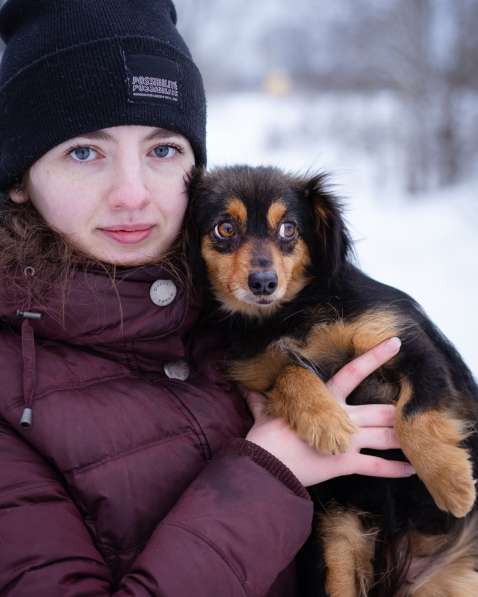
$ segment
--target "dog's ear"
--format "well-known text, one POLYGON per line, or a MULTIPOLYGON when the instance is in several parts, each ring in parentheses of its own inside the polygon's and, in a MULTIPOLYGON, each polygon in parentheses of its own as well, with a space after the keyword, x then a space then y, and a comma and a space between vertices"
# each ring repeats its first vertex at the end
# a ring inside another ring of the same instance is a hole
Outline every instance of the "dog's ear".
POLYGON ((328 275, 334 275, 346 261, 352 250, 351 239, 343 218, 343 210, 340 200, 328 190, 327 174, 321 173, 306 180, 302 187, 304 196, 311 204, 315 220, 315 234, 319 242, 317 247, 320 254, 317 256, 322 267, 328 275))
POLYGON ((204 182, 205 173, 205 169, 201 167, 194 167, 191 171, 186 180, 186 190, 188 197, 188 203, 186 211, 182 239, 182 251, 186 259, 186 264, 188 269, 189 277, 194 279, 194 284, 202 284, 206 277, 206 272, 204 263, 201 253, 201 233, 199 221, 201 206, 201 200, 206 190, 204 182))

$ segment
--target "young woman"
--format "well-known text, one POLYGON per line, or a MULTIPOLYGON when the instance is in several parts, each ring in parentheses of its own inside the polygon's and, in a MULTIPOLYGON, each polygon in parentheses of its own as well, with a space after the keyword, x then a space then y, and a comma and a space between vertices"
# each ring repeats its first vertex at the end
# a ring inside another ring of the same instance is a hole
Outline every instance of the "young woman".
POLYGON ((399 343, 390 340, 344 368, 328 384, 361 429, 351 452, 333 457, 314 452, 280 421, 267 419, 262 413, 263 397, 247 396, 255 421, 238 392, 222 377, 216 365, 222 355, 213 330, 206 338, 192 332, 201 304, 187 289, 185 271, 175 245, 186 206, 185 179, 193 164, 205 165, 205 99, 200 75, 175 27, 176 13, 170 0, 8 0, 0 12, 0 33, 7 43, 0 75, 0 187, 4 193, 0 231, 0 471, 0 594, 18 597, 63 596, 295 596, 296 590, 294 558, 311 530, 312 507, 304 487, 342 474, 404 476, 412 473, 408 465, 360 455, 361 447, 384 449, 398 446, 392 428, 393 408, 380 406, 348 407, 344 399, 365 376, 396 353, 399 343))

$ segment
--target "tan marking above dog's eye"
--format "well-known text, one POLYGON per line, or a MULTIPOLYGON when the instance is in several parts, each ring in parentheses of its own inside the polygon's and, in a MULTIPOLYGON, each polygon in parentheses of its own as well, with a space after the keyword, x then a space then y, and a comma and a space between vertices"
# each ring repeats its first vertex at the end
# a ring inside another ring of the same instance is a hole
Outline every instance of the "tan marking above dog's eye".
POLYGON ((214 227, 214 233, 217 238, 222 239, 228 239, 234 237, 236 234, 236 228, 234 224, 228 221, 223 221, 225 222, 221 222, 214 227))
POLYGON ((279 237, 283 240, 292 240, 296 238, 298 232, 296 224, 292 222, 284 222, 280 225, 278 233, 279 237))

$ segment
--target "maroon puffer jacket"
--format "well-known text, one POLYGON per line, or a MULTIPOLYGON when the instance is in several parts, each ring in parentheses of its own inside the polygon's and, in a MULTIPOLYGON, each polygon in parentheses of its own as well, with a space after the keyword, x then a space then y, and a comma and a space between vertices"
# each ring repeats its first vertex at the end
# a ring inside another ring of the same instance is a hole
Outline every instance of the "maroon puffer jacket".
POLYGON ((310 531, 312 506, 304 489, 290 471, 266 451, 243 439, 252 422, 245 405, 215 369, 211 339, 191 340, 190 331, 198 308, 187 304, 181 283, 157 268, 132 272, 114 285, 101 273, 77 274, 62 317, 58 299, 51 295, 45 305, 28 305, 7 294, 10 284, 3 282, 0 300, 0 595, 19 597, 153 596, 182 597, 296 596, 293 559, 310 531), (25 406, 32 408, 33 422, 31 429, 19 425, 25 406), (40 320, 18 317, 16 310, 43 313, 40 320), (150 291, 154 280, 168 280, 153 286, 153 302, 150 291))

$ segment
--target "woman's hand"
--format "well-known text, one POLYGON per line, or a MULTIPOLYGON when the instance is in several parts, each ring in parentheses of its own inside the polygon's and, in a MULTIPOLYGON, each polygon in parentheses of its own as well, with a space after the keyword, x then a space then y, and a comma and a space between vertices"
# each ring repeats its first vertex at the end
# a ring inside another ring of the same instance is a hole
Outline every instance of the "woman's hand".
POLYGON ((360 450, 366 448, 384 450, 399 448, 399 442, 393 430, 395 407, 391 405, 367 405, 351 406, 346 404, 346 398, 368 375, 398 353, 401 345, 397 337, 383 342, 346 365, 331 378, 326 384, 331 393, 347 411, 351 419, 359 428, 352 441, 352 446, 346 453, 335 455, 322 454, 305 443, 283 420, 266 416, 264 410, 266 399, 262 394, 245 391, 245 396, 255 420, 254 424, 245 438, 262 447, 284 463, 306 487, 343 475, 356 474, 385 477, 402 477, 414 474, 413 469, 409 463, 386 460, 378 457, 361 454, 360 450))

